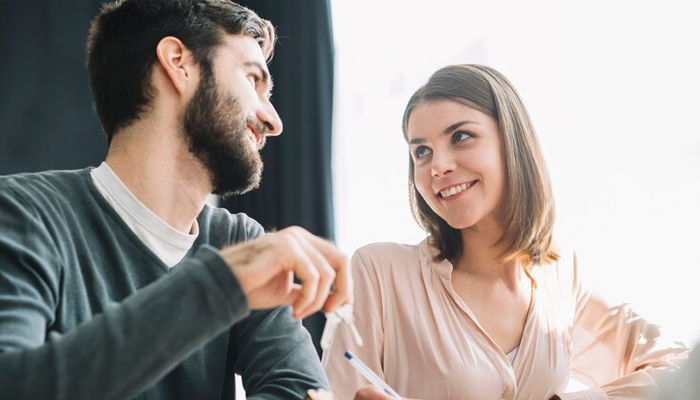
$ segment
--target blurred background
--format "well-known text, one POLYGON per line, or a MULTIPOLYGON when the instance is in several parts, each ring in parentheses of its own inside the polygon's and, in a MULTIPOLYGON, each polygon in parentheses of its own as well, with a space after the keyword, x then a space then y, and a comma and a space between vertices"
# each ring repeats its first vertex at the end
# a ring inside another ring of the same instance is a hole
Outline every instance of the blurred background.
POLYGON ((419 242, 425 235, 411 217, 407 193, 408 149, 402 138, 401 119, 409 97, 437 68, 454 63, 478 63, 492 66, 506 75, 519 91, 533 119, 553 181, 557 210, 556 240, 563 246, 575 249, 586 285, 614 302, 628 302, 640 315, 661 326, 670 337, 695 345, 700 337, 700 321, 693 308, 700 303, 697 272, 700 267, 700 132, 697 121, 700 100, 700 60, 695 49, 700 38, 700 26, 689 1, 672 0, 665 2, 616 0, 568 1, 412 1, 332 0, 335 47, 335 110, 333 124, 333 178, 336 240, 346 252, 373 241, 419 242))
MULTIPOLYGON (((241 2, 273 22, 281 36, 270 69, 275 79, 274 103, 285 124, 284 135, 269 141, 262 154, 267 164, 261 189, 220 203, 234 212, 246 212, 271 230, 294 224, 333 240, 347 253, 375 240, 416 243, 425 237, 413 220, 408 205, 407 178, 408 152, 401 133, 401 117, 408 98, 437 68, 454 63, 485 63, 505 73, 518 89, 535 123, 553 180, 558 211, 557 238, 562 245, 575 248, 588 286, 615 302, 624 301, 675 338, 693 346, 700 338, 700 323, 692 307, 700 302, 696 272, 700 267, 700 133, 696 123, 700 101, 700 61, 696 55, 700 28, 690 2, 603 1, 351 0, 253 0, 241 2)), ((97 166, 105 156, 106 142, 93 109, 85 64, 84 48, 89 23, 102 1, 0 1, 0 174, 97 166)), ((318 314, 304 322, 318 345, 324 319, 318 314)))

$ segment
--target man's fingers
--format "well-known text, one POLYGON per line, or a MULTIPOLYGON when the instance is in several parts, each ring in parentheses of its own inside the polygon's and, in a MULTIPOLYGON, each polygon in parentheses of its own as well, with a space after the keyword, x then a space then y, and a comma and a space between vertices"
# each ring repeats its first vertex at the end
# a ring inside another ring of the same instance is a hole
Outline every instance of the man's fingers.
POLYGON ((336 274, 334 284, 334 290, 331 297, 330 295, 324 306, 324 310, 327 312, 331 312, 341 305, 347 303, 353 303, 353 289, 350 266, 349 260, 345 258, 344 264, 335 270, 336 274))
POLYGON ((344 265, 348 263, 348 259, 346 255, 339 250, 333 243, 327 240, 314 235, 304 230, 309 241, 328 261, 337 270, 336 266, 344 265))
POLYGON ((297 299, 301 294, 302 290, 302 289, 301 285, 295 283, 286 295, 285 297, 280 300, 280 304, 278 305, 287 305, 291 306, 297 299))
POLYGON ((328 312, 332 311, 339 306, 345 303, 352 303, 353 299, 352 293, 353 293, 352 283, 349 259, 341 252, 331 242, 308 233, 310 243, 323 255, 328 262, 329 266, 335 271, 334 284, 334 293, 325 303, 324 310, 328 312))
POLYGON ((300 319, 304 316, 303 311, 306 309, 315 301, 320 275, 305 247, 294 233, 288 233, 294 260, 290 264, 291 269, 300 281, 301 285, 301 292, 292 305, 295 318, 300 319))
POLYGON ((247 298, 252 309, 267 309, 280 306, 291 306, 300 294, 301 292, 301 286, 297 284, 293 284, 283 291, 274 291, 266 287, 262 287, 248 294, 247 298))
POLYGON ((322 308, 332 311, 340 305, 352 301, 352 287, 348 258, 329 241, 318 237, 299 227, 291 227, 278 232, 268 234, 245 244, 241 244, 222 250, 221 254, 238 279, 252 307, 270 307, 291 302, 295 318, 300 319, 322 308), (287 284, 279 276, 288 276, 295 274, 301 285, 294 288, 293 293, 289 293, 291 283, 287 284), (331 286, 336 286, 331 297, 331 286))
POLYGON ((331 292, 327 298, 323 306, 322 305, 322 310, 327 313, 332 312, 339 308, 341 306, 345 304, 350 302, 347 298, 341 295, 337 295, 336 292, 331 292))
POLYGON ((316 296, 313 302, 307 306, 304 310, 300 310, 303 315, 306 316, 321 309, 329 295, 331 286, 333 283, 336 275, 335 271, 321 253, 314 248, 305 238, 301 238, 300 242, 304 248, 307 254, 313 263, 319 274, 317 286, 316 296))

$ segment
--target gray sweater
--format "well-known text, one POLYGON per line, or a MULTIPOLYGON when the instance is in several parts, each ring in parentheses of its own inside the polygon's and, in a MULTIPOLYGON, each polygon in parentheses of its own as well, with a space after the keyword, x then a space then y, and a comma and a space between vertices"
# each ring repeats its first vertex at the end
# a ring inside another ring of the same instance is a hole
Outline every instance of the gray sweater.
POLYGON ((251 313, 239 284, 216 250, 229 244, 247 240, 264 234, 260 225, 243 214, 232 215, 228 211, 206 206, 198 217, 200 232, 191 252, 175 268, 169 269, 133 234, 94 186, 87 170, 57 171, 0 177, 0 399, 234 399, 234 372, 241 375, 249 399, 301 399, 308 388, 329 387, 308 334, 298 321, 294 321, 288 307, 251 313))

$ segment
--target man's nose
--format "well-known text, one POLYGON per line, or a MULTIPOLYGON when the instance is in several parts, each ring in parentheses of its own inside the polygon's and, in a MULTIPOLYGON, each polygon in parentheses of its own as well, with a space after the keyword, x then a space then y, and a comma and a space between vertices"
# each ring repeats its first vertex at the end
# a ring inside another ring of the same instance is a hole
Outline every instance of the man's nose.
POLYGON ((283 124, 276 110, 272 104, 269 100, 265 100, 261 106, 256 113, 257 117, 265 127, 265 131, 266 135, 277 136, 282 132, 283 128, 283 124))

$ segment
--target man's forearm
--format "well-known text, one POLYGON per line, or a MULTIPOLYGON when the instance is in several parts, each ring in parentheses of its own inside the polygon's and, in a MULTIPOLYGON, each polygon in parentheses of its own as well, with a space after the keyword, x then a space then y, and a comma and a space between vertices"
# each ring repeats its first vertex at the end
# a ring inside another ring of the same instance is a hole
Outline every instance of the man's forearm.
POLYGON ((235 303, 235 290, 235 279, 227 281, 222 273, 231 273, 215 263, 216 252, 205 252, 184 263, 172 275, 151 284, 117 305, 108 307, 94 319, 61 337, 51 338, 41 347, 8 351, 0 355, 0 391, 10 399, 92 399, 96 398, 117 399, 131 398, 156 383, 164 374, 212 339, 248 314, 246 301, 235 303))

